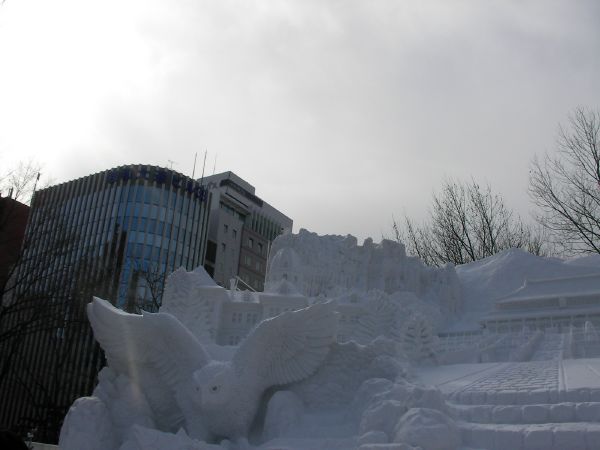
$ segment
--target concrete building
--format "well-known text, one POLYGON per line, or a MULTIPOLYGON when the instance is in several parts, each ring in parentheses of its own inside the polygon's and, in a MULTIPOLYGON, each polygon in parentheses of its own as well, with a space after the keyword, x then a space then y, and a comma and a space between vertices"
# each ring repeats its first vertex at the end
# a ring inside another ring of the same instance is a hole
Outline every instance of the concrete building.
POLYGON ((254 194, 256 188, 232 172, 226 172, 203 178, 203 182, 211 192, 212 198, 206 255, 203 266, 220 286, 228 286, 231 278, 238 278, 238 288, 260 291, 264 289, 267 261, 271 244, 278 235, 292 231, 294 221, 254 194))

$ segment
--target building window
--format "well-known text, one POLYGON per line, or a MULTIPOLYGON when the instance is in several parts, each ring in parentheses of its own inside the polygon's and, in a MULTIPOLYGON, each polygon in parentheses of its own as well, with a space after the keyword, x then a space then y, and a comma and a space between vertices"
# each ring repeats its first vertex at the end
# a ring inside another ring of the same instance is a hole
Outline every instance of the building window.
POLYGON ((221 244, 222 252, 225 252, 226 250, 226 244, 224 243, 221 244))
POLYGON ((228 230, 228 224, 224 224, 224 234, 227 234, 228 230))
POLYGON ((258 243, 258 250, 261 255, 263 254, 263 245, 262 243, 258 243))
POLYGON ((244 258, 244 261, 247 266, 251 266, 252 261, 250 256, 246 255, 244 258))
POLYGON ((254 242, 253 238, 249 238, 248 241, 248 247, 252 249, 253 247, 254 242))
POLYGON ((236 229, 232 229, 233 238, 236 239, 237 237, 237 231, 236 229))
POLYGON ((260 262, 261 261, 256 261, 255 266, 255 267, 257 271, 261 271, 262 270, 262 266, 260 262))

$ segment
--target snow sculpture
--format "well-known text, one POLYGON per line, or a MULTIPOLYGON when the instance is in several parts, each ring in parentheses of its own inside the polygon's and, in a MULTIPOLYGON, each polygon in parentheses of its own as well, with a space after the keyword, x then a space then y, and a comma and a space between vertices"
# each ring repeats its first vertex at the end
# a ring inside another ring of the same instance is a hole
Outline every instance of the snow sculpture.
POLYGON ((402 345, 405 352, 412 360, 419 361, 436 361, 436 351, 437 337, 431 326, 431 322, 423 316, 419 314, 415 314, 407 323, 403 331, 402 338, 402 345))
POLYGON ((412 361, 435 360, 432 356, 435 352, 437 343, 434 331, 442 321, 439 308, 429 302, 421 300, 412 292, 399 292, 389 295, 382 291, 374 290, 366 294, 367 299, 364 305, 364 314, 358 318, 357 322, 353 328, 346 326, 340 329, 352 339, 364 344, 368 343, 379 337, 384 337, 400 344, 403 348, 405 356, 409 357, 412 361))
POLYGON ((400 323, 400 309, 398 305, 390 300, 389 296, 380 291, 371 291, 365 308, 367 313, 358 320, 358 326, 354 334, 354 336, 359 343, 366 343, 371 341, 379 336, 383 336, 392 340, 399 341, 401 336, 400 323))
MULTIPOLYGON (((374 287, 369 284, 353 286, 350 281, 355 275, 333 281, 347 283, 343 286, 336 285, 312 298, 303 295, 295 283, 302 284, 292 270, 305 264, 292 247, 282 247, 271 264, 274 272, 269 275, 270 281, 265 292, 256 292, 228 290, 215 284, 201 266, 189 273, 181 268, 168 277, 164 296, 160 312, 170 313, 178 319, 204 344, 235 345, 248 334, 255 325, 263 319, 275 316, 286 310, 295 310, 327 300, 326 292, 333 301, 340 318, 338 340, 342 342, 354 340, 365 345, 380 336, 400 342, 405 325, 415 312, 426 318, 433 330, 439 329, 443 317, 439 303, 445 286, 449 289, 454 285, 444 282, 454 268, 437 269, 436 278, 429 281, 431 293, 438 289, 438 294, 421 298, 413 291, 401 290, 390 293, 374 287)), ((390 254, 385 263, 377 262, 367 252, 364 256, 372 259, 373 267, 379 268, 401 264, 405 255, 400 244, 387 241, 383 246, 371 245, 375 253, 385 251, 390 254)), ((334 239, 330 254, 339 244, 345 252, 354 252, 362 248, 355 246, 355 240, 346 237, 344 246, 334 239)), ((390 291, 400 286, 395 276, 389 275, 387 284, 390 291)), ((342 264, 340 271, 350 274, 344 259, 337 261, 342 264)), ((376 273, 371 273, 367 278, 377 280, 376 273)), ((329 237, 317 238, 326 243, 329 237)), ((309 233, 310 242, 315 238, 309 233)), ((330 272, 336 268, 327 267, 330 272)), ((373 282, 373 286, 380 284, 373 282)))
POLYGON ((168 313, 174 316, 202 343, 214 342, 218 327, 221 303, 228 300, 227 291, 215 283, 201 265, 189 273, 183 268, 176 269, 167 279, 160 312, 168 313))
POLYGON ((297 395, 308 409, 318 410, 347 407, 351 402, 356 392, 364 381, 375 378, 393 380, 397 378, 404 378, 407 374, 408 366, 395 342, 385 339, 378 339, 366 345, 360 345, 353 342, 333 344, 329 355, 314 375, 292 385, 288 388, 297 395))
POLYGON ((295 285, 301 293, 309 297, 315 297, 321 294, 331 298, 353 291, 366 293, 372 290, 377 290, 390 294, 401 291, 411 291, 420 298, 437 304, 443 314, 461 312, 461 286, 453 266, 449 265, 442 268, 427 267, 417 258, 407 256, 404 246, 400 243, 384 239, 380 244, 374 244, 372 239, 366 239, 362 246, 357 245, 357 239, 352 236, 319 236, 301 228, 298 234, 287 234, 278 236, 272 244, 266 279, 266 290, 283 278, 295 285))
POLYGON ((598 333, 595 326, 594 326, 592 322, 588 321, 586 321, 584 325, 584 341, 587 343, 596 343, 600 340, 599 337, 598 333))
MULTIPOLYGON (((275 318, 263 321, 240 345, 230 361, 213 361, 197 339, 172 315, 163 313, 135 315, 118 310, 104 300, 96 298, 88 306, 88 314, 95 336, 105 351, 108 363, 108 372, 101 378, 95 394, 105 398, 104 392, 112 392, 114 401, 115 386, 124 383, 133 393, 131 403, 123 414, 111 407, 111 399, 103 407, 93 400, 94 409, 102 412, 102 423, 112 422, 112 429, 122 429, 133 424, 145 426, 155 425, 158 430, 174 433, 183 428, 190 437, 204 440, 218 437, 239 440, 246 437, 264 391, 271 386, 297 382, 314 373, 327 356, 335 337, 337 320, 331 303, 319 304, 294 312, 287 312, 275 318), (132 420, 132 416, 146 418, 142 421, 132 420)), ((60 450, 79 450, 86 446, 74 430, 93 412, 78 400, 68 415, 61 431, 60 450)), ((86 440, 108 441, 105 436, 96 436, 89 426, 86 440)), ((126 429, 121 435, 122 440, 127 435, 126 429)))

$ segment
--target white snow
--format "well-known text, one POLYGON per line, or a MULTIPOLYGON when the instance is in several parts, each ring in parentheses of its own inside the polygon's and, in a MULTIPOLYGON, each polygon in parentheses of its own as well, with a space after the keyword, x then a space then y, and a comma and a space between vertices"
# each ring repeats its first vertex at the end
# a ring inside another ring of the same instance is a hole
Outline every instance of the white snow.
POLYGON ((509 249, 487 258, 457 267, 456 272, 461 283, 464 303, 463 309, 464 313, 460 319, 448 324, 447 329, 456 331, 460 330, 480 328, 479 320, 486 314, 493 311, 495 302, 502 297, 506 296, 522 287, 527 279, 547 279, 571 277, 594 274, 600 274, 600 256, 589 256, 567 260, 558 258, 536 256, 520 249, 509 249))
POLYGON ((107 353, 109 367, 102 370, 94 396, 77 400, 65 419, 60 440, 60 450, 288 449, 435 450, 597 449, 600 441, 600 341, 596 316, 566 317, 556 322, 535 316, 551 309, 526 303, 533 298, 548 299, 560 291, 559 310, 569 312, 567 299, 594 293, 600 272, 600 255, 567 260, 537 257, 515 248, 464 266, 433 269, 405 255, 402 245, 388 241, 376 245, 368 239, 361 247, 352 236, 321 236, 303 230, 297 235, 282 236, 274 242, 266 294, 232 292, 214 285, 201 268, 193 272, 177 271, 169 278, 162 314, 137 316, 116 312, 100 302, 89 308, 95 335, 107 353), (511 313, 523 315, 504 331, 481 329, 482 320, 501 310, 507 299, 517 305, 511 313), (246 330, 238 347, 216 345, 214 336, 231 326, 246 330), (261 325, 250 323, 254 310, 292 304, 299 311, 260 315, 261 325), (250 321, 247 329, 237 323, 237 317, 250 321), (222 326, 233 315, 233 325, 222 326), (212 387, 223 393, 212 397, 212 387))

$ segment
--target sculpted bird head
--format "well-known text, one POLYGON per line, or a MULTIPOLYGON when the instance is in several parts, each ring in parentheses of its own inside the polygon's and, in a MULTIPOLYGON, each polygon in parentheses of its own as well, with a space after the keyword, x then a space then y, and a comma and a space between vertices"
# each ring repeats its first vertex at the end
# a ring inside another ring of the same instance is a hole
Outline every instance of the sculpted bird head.
POLYGON ((227 404, 231 399, 232 389, 235 385, 235 375, 229 363, 213 361, 195 372, 194 371, 193 377, 195 392, 195 401, 204 409, 210 409, 211 406, 218 407, 227 404))

